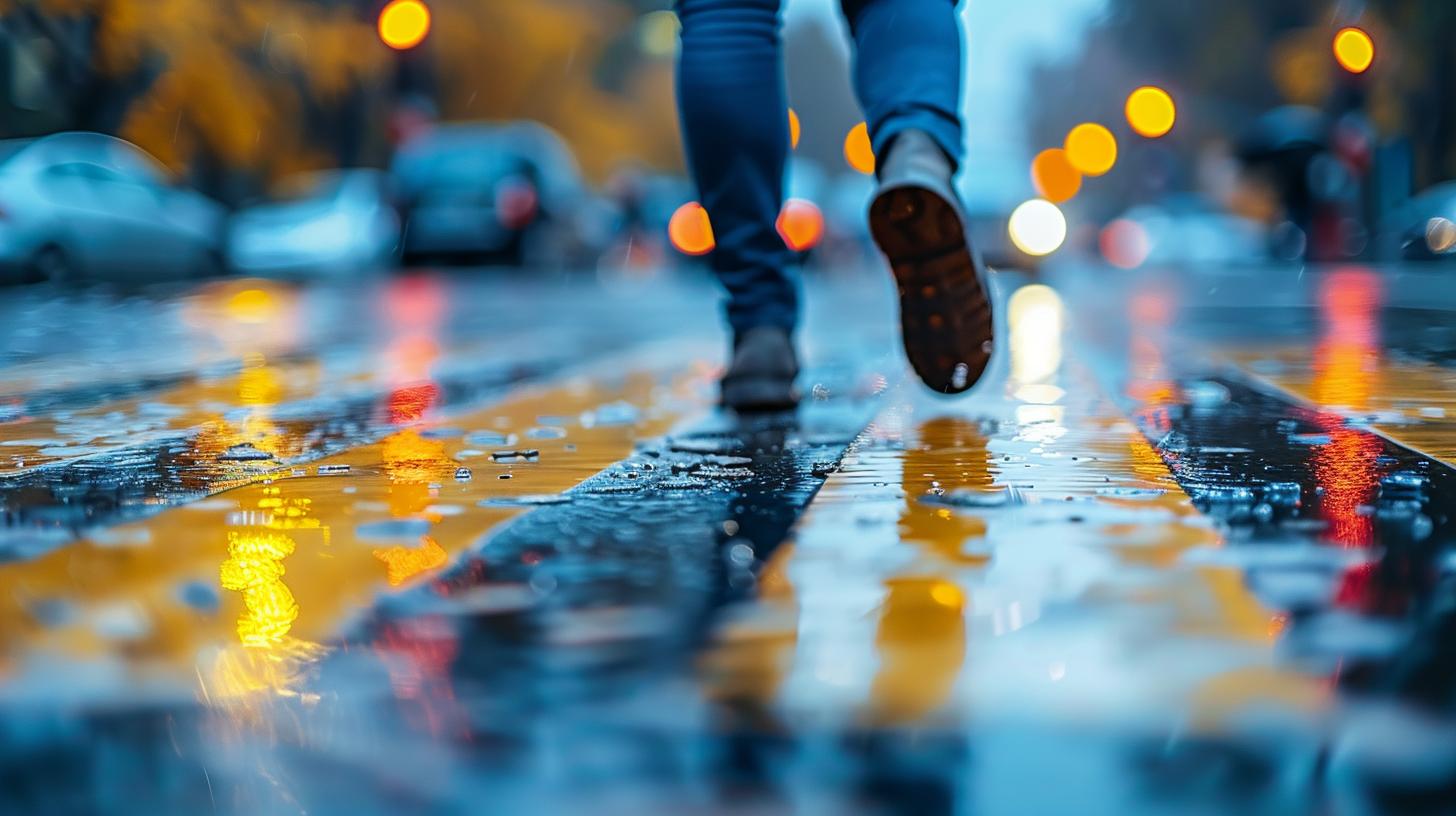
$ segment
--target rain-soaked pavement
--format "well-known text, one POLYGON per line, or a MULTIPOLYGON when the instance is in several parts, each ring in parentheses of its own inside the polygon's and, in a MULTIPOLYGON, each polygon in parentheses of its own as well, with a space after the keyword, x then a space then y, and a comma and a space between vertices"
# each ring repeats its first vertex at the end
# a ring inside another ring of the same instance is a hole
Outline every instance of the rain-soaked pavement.
POLYGON ((797 414, 738 421, 711 408, 719 349, 712 291, 702 282, 528 278, 500 273, 406 276, 325 288, 239 280, 142 295, 12 290, 0 308, 0 813, 1080 813, 1443 813, 1456 809, 1456 477, 1456 288, 1431 271, 1349 268, 1134 272, 1073 268, 997 280, 1005 325, 994 369, 970 398, 938 399, 909 380, 897 351, 887 279, 874 271, 809 282, 807 402, 797 414))

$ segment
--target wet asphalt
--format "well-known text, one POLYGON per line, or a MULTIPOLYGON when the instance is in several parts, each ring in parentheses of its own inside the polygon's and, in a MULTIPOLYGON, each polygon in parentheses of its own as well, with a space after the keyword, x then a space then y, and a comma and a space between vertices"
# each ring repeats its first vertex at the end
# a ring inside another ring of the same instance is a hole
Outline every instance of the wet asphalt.
POLYGON ((138 292, 15 290, 0 310, 0 803, 15 813, 793 813, 1441 813, 1456 808, 1456 507, 1453 290, 1435 268, 1107 270, 1067 263, 1040 277, 999 273, 1000 339, 992 370, 970 396, 946 400, 917 386, 897 349, 889 280, 872 268, 807 280, 805 405, 791 414, 740 419, 712 407, 721 349, 712 287, 691 273, 635 278, 455 270, 311 286, 244 280, 138 292))

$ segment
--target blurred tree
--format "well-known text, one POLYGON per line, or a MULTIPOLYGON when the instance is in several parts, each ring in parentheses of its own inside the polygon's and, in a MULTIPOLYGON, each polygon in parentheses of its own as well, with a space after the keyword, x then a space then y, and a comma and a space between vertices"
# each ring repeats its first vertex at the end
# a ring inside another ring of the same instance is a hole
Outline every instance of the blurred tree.
POLYGON ((645 47, 640 23, 659 3, 618 0, 431 0, 436 25, 418 54, 399 55, 380 44, 373 23, 384 0, 0 0, 0 68, 12 114, 0 121, 0 136, 32 135, 66 128, 119 133, 213 193, 237 200, 260 182, 301 170, 334 164, 381 163, 388 158, 387 123, 405 64, 425 65, 428 91, 445 119, 537 119, 561 131, 592 176, 600 177, 627 158, 670 167, 679 164, 671 79, 671 50, 645 47))
POLYGON ((661 3, 631 3, 620 0, 435 0, 436 23, 432 51, 442 116, 447 119, 535 119, 557 129, 573 147, 588 175, 599 180, 620 164, 636 161, 659 167, 680 167, 672 78, 673 47, 663 49, 658 25, 673 20, 649 13, 661 3))
POLYGON ((7 23, 46 40, 57 80, 53 101, 59 126, 114 132, 134 142, 177 171, 189 170, 195 182, 219 194, 238 193, 237 171, 265 179, 337 161, 357 162, 369 151, 358 139, 368 107, 360 99, 378 86, 388 63, 355 3, 287 0, 4 0, 0 11, 7 23))

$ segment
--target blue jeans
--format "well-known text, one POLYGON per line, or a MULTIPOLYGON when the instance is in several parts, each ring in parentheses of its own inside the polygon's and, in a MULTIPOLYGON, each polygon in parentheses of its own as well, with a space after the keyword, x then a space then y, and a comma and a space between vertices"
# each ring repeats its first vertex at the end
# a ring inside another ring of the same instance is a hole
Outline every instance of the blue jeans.
MULTIPOLYGON (((779 0, 676 0, 682 28, 678 80, 678 97, 688 165, 714 229, 716 245, 709 262, 728 293, 727 317, 736 335, 759 325, 794 329, 799 312, 793 255, 777 233, 775 223, 783 201, 783 179, 789 144, 786 95, 780 45, 779 0)), ((963 152, 959 117, 961 41, 954 0, 841 0, 856 44, 854 82, 877 156, 902 130, 919 129, 930 135, 955 162, 963 152)))

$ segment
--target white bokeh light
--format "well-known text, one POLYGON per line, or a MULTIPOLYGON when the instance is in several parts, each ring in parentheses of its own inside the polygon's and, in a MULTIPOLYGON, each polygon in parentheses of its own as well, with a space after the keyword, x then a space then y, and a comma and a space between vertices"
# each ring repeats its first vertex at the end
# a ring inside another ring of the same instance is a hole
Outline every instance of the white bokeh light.
POLYGON ((1056 251, 1065 241, 1067 234, 1067 222, 1060 209, 1054 203, 1041 199, 1032 199, 1018 206, 1010 217, 1008 227, 1011 240, 1021 251, 1034 256, 1044 256, 1056 251))

